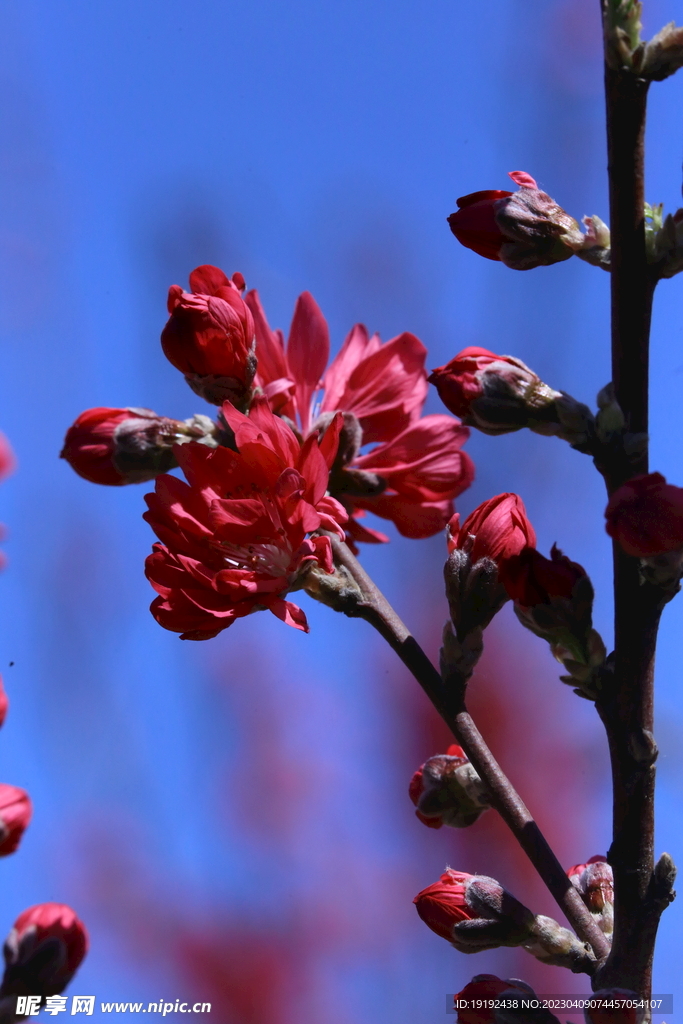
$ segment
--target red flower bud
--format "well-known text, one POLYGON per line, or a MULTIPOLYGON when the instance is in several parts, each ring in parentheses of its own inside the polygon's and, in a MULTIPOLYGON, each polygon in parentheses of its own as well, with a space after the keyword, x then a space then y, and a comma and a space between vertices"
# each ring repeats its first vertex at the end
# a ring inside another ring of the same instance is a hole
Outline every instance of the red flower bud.
POLYGON ((506 239, 497 223, 495 216, 497 201, 512 195, 510 191, 496 190, 484 190, 461 197, 457 199, 458 210, 447 218, 451 231, 462 245, 491 260, 500 261, 499 252, 506 239))
POLYGON ((88 948, 88 938, 86 928, 69 906, 56 903, 43 903, 25 910, 17 919, 4 945, 5 971, 0 990, 0 996, 17 995, 39 995, 43 997, 60 993, 68 984, 83 960, 88 948))
POLYGON ((525 944, 530 940, 535 920, 534 915, 508 892, 494 879, 447 869, 440 880, 419 893, 414 900, 419 916, 436 933, 449 941, 459 950, 464 952, 525 944))
POLYGON ((607 862, 605 857, 597 855, 584 864, 575 865, 568 870, 567 874, 572 883, 578 890, 585 904, 598 921, 599 925, 605 934, 611 935, 613 927, 614 880, 612 868, 607 862))
POLYGON ((578 564, 571 561, 554 545, 551 551, 551 559, 547 559, 534 548, 526 548, 506 561, 500 570, 500 578, 510 598, 523 607, 530 608, 540 604, 550 604, 554 598, 570 600, 578 583, 588 577, 585 570, 578 564))
POLYGON ((683 546, 683 489, 666 483, 665 478, 658 472, 630 479, 612 495, 605 512, 607 533, 616 540, 626 553, 635 557, 646 558, 671 552, 683 546))
POLYGON ((440 397, 448 409, 469 425, 475 426, 487 433, 498 434, 522 428, 541 418, 552 419, 554 401, 562 395, 545 385, 536 374, 520 360, 510 356, 496 354, 484 348, 471 346, 458 353, 449 363, 435 369, 427 380, 436 386, 440 397))
POLYGON ((492 190, 472 193, 457 200, 459 209, 447 219, 451 230, 461 244, 492 260, 498 260, 515 269, 524 270, 565 260, 584 247, 586 240, 577 223, 543 191, 539 190, 534 179, 528 173, 516 171, 508 175, 521 187, 517 193, 492 190))
POLYGON ((235 274, 232 281, 218 268, 208 265, 196 268, 190 275, 191 293, 174 284, 169 290, 168 307, 171 316, 161 335, 162 348, 169 361, 184 374, 193 390, 213 404, 220 405, 226 399, 241 407, 247 399, 256 370, 254 321, 250 310, 241 297, 244 281, 242 274, 235 274))
POLYGON ((629 1004, 642 1002, 642 997, 630 990, 616 988, 607 990, 600 990, 593 993, 593 998, 607 1005, 594 1008, 587 1008, 584 1012, 587 1024, 640 1024, 646 1012, 636 1006, 629 1006, 629 1004))
POLYGON ((532 989, 524 983, 516 979, 503 980, 494 975, 482 974, 474 977, 454 998, 454 1002, 457 1013, 457 1024, 496 1024, 496 1008, 492 1005, 486 1006, 460 1007, 459 1003, 468 1003, 472 1001, 493 1003, 502 993, 519 994, 528 998, 535 995, 532 989))
POLYGON ((457 549, 468 551, 473 564, 486 557, 494 561, 500 566, 507 559, 518 554, 527 546, 534 547, 536 543, 535 532, 526 515, 524 504, 518 494, 504 493, 492 498, 478 506, 460 527, 457 512, 448 523, 448 547, 449 553, 457 549))
POLYGON ((32 805, 27 792, 17 787, 0 783, 0 856, 5 856, 14 852, 17 848, 24 832, 30 822, 32 815, 32 805))
POLYGON ((67 432, 61 455, 78 474, 91 482, 109 485, 119 485, 148 481, 177 465, 173 451, 174 444, 194 440, 207 442, 214 426, 208 418, 197 416, 185 422, 160 417, 150 410, 137 408, 116 409, 100 407, 87 410, 81 414, 67 432))
POLYGON ((430 828, 440 828, 444 825, 460 828, 473 824, 490 805, 482 781, 459 745, 451 745, 445 755, 437 755, 429 759, 414 773, 409 788, 409 795, 416 808, 416 817, 430 828))
POLYGON ((467 899, 467 883, 476 877, 468 873, 458 872, 448 869, 441 877, 439 881, 422 890, 413 900, 420 918, 437 934, 451 942, 453 935, 453 926, 458 922, 476 919, 479 915, 478 911, 469 906, 467 899))

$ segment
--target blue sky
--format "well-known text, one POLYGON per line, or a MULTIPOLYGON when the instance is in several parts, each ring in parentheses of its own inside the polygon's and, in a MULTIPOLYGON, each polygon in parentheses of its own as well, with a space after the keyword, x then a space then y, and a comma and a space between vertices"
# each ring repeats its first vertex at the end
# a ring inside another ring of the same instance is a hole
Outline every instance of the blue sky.
MULTIPOLYGON (((306 607, 313 631, 303 638, 266 615, 255 615, 209 644, 185 644, 153 623, 142 565, 152 537, 141 519, 143 489, 88 486, 56 458, 66 428, 86 406, 142 405, 181 419, 204 409, 160 351, 166 291, 200 262, 240 271, 263 298, 272 326, 288 327, 297 294, 310 289, 328 318, 335 346, 358 319, 386 338, 410 329, 425 341, 434 367, 469 343, 515 354, 548 381, 589 403, 608 379, 608 275, 577 261, 520 275, 457 246, 445 223, 458 195, 484 188, 506 188, 508 170, 526 169, 572 214, 607 214, 599 35, 596 0, 372 1, 253 0, 248 6, 214 0, 120 0, 115 6, 72 0, 0 0, 0 337, 3 365, 0 425, 17 450, 21 469, 0 491, 0 517, 8 526, 8 566, 0 582, 0 663, 13 705, 0 744, 1 778, 31 790, 37 814, 20 852, 1 867, 0 932, 25 905, 50 899, 72 902, 90 925, 94 947, 75 988, 105 999, 151 999, 189 987, 161 941, 176 929, 198 935, 224 928, 234 937, 248 920, 280 950, 298 943, 302 983, 284 987, 280 1021, 433 1021, 444 999, 477 971, 523 972, 513 952, 463 961, 417 923, 398 895, 433 882, 447 857, 473 856, 480 871, 499 855, 473 840, 419 833, 404 795, 406 770, 422 747, 410 722, 417 699, 378 639, 324 609, 306 607), (317 943, 315 906, 333 891, 321 914, 328 943, 317 943)), ((596 623, 610 635, 609 548, 602 526, 603 494, 590 461, 553 440, 523 434, 470 440, 478 480, 458 505, 465 513, 490 494, 513 489, 523 495, 545 552, 554 541, 589 570, 597 588, 596 623)), ((581 841, 562 838, 570 864, 606 848, 609 832, 604 741, 591 708, 560 687, 552 660, 504 614, 494 643, 534 677, 519 684, 530 730, 566 743, 568 774, 581 764, 580 786, 556 797, 575 814, 581 841)), ((444 606, 441 591, 442 539, 404 542, 393 535, 391 545, 364 553, 364 561, 434 654, 444 606)), ((662 283, 653 321, 653 467, 683 485, 678 417, 682 376, 681 280, 662 283)), ((658 663, 660 768, 658 846, 683 862, 680 819, 682 714, 678 667, 682 604, 666 610, 658 663)), ((647 197, 675 208, 681 193, 683 78, 652 88, 647 197)), ((675 993, 683 909, 676 904, 665 914, 654 989, 675 993)), ((646 2, 646 33, 683 14, 679 1, 646 2)), ((239 1009, 223 1009, 226 1024, 251 1024, 239 1009)), ((509 694, 515 683, 502 669, 493 683, 509 694)), ((541 758, 532 736, 519 746, 541 758)))

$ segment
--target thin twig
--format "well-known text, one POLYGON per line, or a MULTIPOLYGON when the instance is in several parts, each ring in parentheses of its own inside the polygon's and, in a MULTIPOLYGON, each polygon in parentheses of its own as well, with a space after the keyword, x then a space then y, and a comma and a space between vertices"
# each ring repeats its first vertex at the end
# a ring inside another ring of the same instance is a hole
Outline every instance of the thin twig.
POLYGON ((364 599, 346 614, 365 619, 385 638, 414 676, 451 730, 486 786, 493 807, 499 812, 581 939, 591 945, 597 960, 602 960, 609 952, 609 944, 591 916, 526 806, 496 761, 464 705, 462 693, 450 692, 436 669, 405 625, 345 544, 335 537, 331 538, 336 563, 344 566, 361 590, 364 599))

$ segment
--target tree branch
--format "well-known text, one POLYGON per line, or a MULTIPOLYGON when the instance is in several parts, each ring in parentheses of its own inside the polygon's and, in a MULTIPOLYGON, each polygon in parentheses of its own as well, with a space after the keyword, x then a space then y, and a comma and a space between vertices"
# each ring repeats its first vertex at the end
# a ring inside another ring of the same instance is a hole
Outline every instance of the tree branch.
MULTIPOLYGON (((596 703, 608 735, 613 779, 613 841, 608 856, 615 876, 615 922, 612 952, 594 980, 599 987, 622 987, 649 997, 656 928, 663 905, 649 898, 652 889, 654 861, 654 762, 657 752, 653 736, 653 675, 656 640, 662 602, 659 590, 641 582, 638 560, 627 555, 614 543, 615 652, 613 681, 596 703)), ((611 68, 606 60, 605 76, 611 244, 611 271, 612 369, 615 392, 631 433, 648 434, 649 335, 655 276, 647 261, 644 218, 644 143, 648 84, 627 68, 611 68)), ((611 492, 628 477, 648 472, 648 454, 646 445, 638 462, 629 469, 624 461, 620 476, 607 480, 611 492)))
POLYGON ((365 619, 385 638, 417 680, 466 753, 469 759, 486 786, 492 804, 509 827, 580 938, 591 945, 597 960, 605 958, 609 951, 609 944, 591 916, 524 803, 496 761, 465 707, 463 690, 456 691, 446 687, 439 673, 391 606, 344 543, 331 535, 335 562, 345 568, 360 589, 363 599, 345 609, 345 614, 365 619))

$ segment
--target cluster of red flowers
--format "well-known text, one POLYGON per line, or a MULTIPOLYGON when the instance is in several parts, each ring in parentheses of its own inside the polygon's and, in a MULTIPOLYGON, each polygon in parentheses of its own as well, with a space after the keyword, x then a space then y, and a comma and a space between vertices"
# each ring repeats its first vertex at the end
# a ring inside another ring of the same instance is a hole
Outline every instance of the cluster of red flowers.
POLYGON ((286 346, 281 332, 271 330, 256 291, 242 295, 245 280, 237 273, 231 280, 216 267, 202 266, 190 274, 190 293, 174 285, 168 294, 170 318, 162 333, 162 349, 197 394, 222 408, 215 424, 202 415, 181 423, 142 409, 91 409, 82 414, 68 432, 62 454, 79 474, 97 483, 120 484, 156 478, 156 493, 148 497, 148 520, 160 539, 147 563, 147 574, 159 595, 151 607, 158 622, 186 638, 206 639, 253 610, 267 608, 296 628, 307 629, 304 613, 283 597, 300 586, 312 564, 325 573, 333 570, 329 540, 320 531, 334 531, 350 542, 384 542, 389 538, 361 522, 368 511, 394 522, 403 536, 423 538, 442 530, 453 514, 453 499, 472 483, 475 468, 462 447, 470 431, 449 414, 421 415, 428 388, 424 345, 408 332, 385 343, 356 324, 329 367, 329 327, 311 294, 299 296, 286 346), (189 484, 163 473, 180 464, 189 484))

